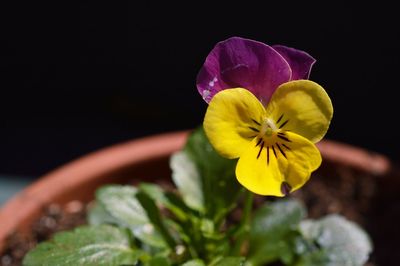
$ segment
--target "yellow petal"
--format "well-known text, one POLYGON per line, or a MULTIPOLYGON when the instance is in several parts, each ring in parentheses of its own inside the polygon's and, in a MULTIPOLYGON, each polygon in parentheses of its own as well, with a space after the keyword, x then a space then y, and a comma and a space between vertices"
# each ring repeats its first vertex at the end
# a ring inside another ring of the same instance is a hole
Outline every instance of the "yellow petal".
POLYGON ((322 87, 316 83, 308 80, 297 80, 282 84, 274 93, 266 109, 267 116, 273 119, 276 123, 277 127, 294 132, 306 138, 315 143, 322 139, 328 129, 333 113, 333 108, 330 98, 322 87))
POLYGON ((223 90, 216 94, 210 102, 204 120, 204 127, 206 135, 213 146, 221 155, 231 159, 239 157, 258 133, 262 119, 265 115, 265 109, 255 96, 248 90, 241 88, 223 90))
POLYGON ((321 156, 319 151, 313 143, 301 136, 294 133, 286 132, 283 139, 276 136, 269 138, 265 138, 260 142, 259 138, 254 139, 245 152, 241 155, 236 168, 236 175, 239 182, 249 190, 257 194, 263 195, 284 196, 288 191, 292 192, 298 189, 308 181, 312 171, 316 170, 321 163, 321 156))

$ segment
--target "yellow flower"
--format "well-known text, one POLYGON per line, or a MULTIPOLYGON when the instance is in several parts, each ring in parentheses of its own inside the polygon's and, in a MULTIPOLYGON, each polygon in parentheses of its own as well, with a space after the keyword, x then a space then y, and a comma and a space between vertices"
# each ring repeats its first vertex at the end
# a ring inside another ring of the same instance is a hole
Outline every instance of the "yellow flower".
POLYGON ((239 158, 236 168, 236 175, 239 182, 249 190, 257 194, 266 195, 283 196, 298 189, 305 184, 312 172, 321 165, 321 154, 314 144, 323 138, 329 126, 333 113, 333 108, 329 97, 323 88, 316 83, 308 80, 298 80, 285 83, 278 87, 266 107, 249 91, 243 88, 237 88, 222 90, 213 97, 209 104, 204 120, 204 128, 207 136, 214 147, 222 156, 233 159, 239 158))

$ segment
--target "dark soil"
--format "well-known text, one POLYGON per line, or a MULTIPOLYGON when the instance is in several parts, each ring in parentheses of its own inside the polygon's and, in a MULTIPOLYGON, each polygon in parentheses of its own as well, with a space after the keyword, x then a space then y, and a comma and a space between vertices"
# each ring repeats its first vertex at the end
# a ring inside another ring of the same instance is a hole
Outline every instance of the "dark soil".
POLYGON ((49 205, 45 210, 41 218, 34 223, 31 234, 26 236, 16 233, 9 237, 6 250, 0 257, 0 266, 17 266, 22 265, 22 259, 26 253, 40 242, 48 239, 55 233, 71 229, 75 227, 86 223, 86 207, 82 202, 76 201, 72 201, 64 206, 60 206, 56 204, 49 205))
POLYGON ((310 218, 316 218, 329 213, 339 213, 362 226, 369 234, 372 239, 373 249, 368 265, 376 265, 395 266, 399 265, 400 257, 399 246, 398 242, 400 239, 400 195, 398 191, 400 183, 400 171, 394 170, 385 176, 375 176, 344 167, 324 164, 314 175, 307 185, 292 195, 304 201, 308 209, 308 214, 310 218))
MULTIPOLYGON (((365 228, 371 236, 374 244, 374 251, 367 265, 397 265, 400 260, 400 253, 397 249, 400 236, 399 223, 400 225, 400 198, 396 191, 397 186, 393 182, 393 176, 400 176, 392 173, 391 177, 378 177, 335 165, 325 164, 318 171, 314 173, 310 181, 301 189, 291 195, 302 200, 308 208, 308 217, 317 218, 330 213, 340 213, 365 228)), ((11 235, 8 242, 8 246, 4 254, 0 255, 0 266, 20 265, 24 254, 38 243, 49 238, 56 232, 67 230, 86 223, 85 217, 87 206, 80 202, 74 201, 62 206, 52 204, 45 210, 43 215, 33 226, 31 235, 22 237, 18 234, 11 235)), ((259 202, 266 199, 258 197, 259 202)))

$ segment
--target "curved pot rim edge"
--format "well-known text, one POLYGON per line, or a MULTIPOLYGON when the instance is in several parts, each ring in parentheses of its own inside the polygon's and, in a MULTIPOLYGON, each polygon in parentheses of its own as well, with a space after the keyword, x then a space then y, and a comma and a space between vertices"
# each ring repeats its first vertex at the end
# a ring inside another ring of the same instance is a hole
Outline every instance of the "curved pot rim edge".
MULTIPOLYGON (((17 221, 25 219, 32 211, 32 209, 49 202, 61 191, 65 189, 65 186, 59 186, 61 180, 68 180, 67 186, 76 186, 84 180, 89 181, 94 179, 106 171, 110 172, 124 166, 138 164, 156 158, 167 156, 173 152, 178 150, 183 146, 190 131, 186 130, 176 132, 159 134, 132 140, 101 149, 82 156, 58 168, 43 176, 13 197, 4 204, 0 210, 0 252, 3 250, 6 238, 17 228, 17 221), (67 178, 71 176, 77 176, 80 178, 67 178), (46 187, 47 193, 42 192, 46 187), (88 169, 92 171, 85 171, 88 169)), ((347 144, 331 140, 323 140, 317 144, 325 160, 354 167, 359 170, 372 173, 376 175, 381 175, 385 174, 390 170, 391 166, 390 160, 383 155, 369 151, 365 149, 347 144)))

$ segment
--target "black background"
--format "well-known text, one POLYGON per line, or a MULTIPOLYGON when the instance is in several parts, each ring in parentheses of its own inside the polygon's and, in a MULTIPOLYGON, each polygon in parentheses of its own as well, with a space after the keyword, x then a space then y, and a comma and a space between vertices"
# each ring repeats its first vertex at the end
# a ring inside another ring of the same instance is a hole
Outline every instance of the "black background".
POLYGON ((246 37, 270 44, 282 44, 307 51, 317 59, 310 78, 321 84, 331 96, 336 111, 327 137, 389 155, 394 161, 399 159, 398 121, 399 59, 399 31, 396 9, 381 3, 371 6, 351 5, 334 1, 317 5, 292 4, 288 1, 281 5, 264 2, 241 3, 218 7, 201 2, 189 2, 187 6, 167 4, 163 6, 153 3, 143 7, 130 3, 116 1, 104 4, 84 2, 77 4, 38 4, 7 6, 1 6, 0 109, 0 174, 38 176, 84 154, 115 143, 151 134, 191 128, 201 124, 206 106, 195 88, 195 78, 207 54, 217 42, 232 36, 246 37))

